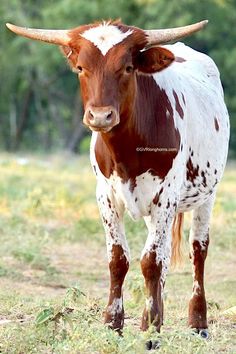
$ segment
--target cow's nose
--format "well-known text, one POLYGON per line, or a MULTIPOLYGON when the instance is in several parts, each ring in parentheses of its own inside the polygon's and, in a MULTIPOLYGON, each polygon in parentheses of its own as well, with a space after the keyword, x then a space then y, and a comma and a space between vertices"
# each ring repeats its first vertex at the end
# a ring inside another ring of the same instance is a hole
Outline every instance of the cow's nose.
POLYGON ((91 124, 95 124, 110 122, 115 114, 114 110, 100 111, 95 111, 92 109, 91 108, 88 112, 89 117, 88 118, 91 124))
POLYGON ((115 108, 111 106, 106 106, 108 107, 88 107, 85 112, 83 121, 85 125, 86 125, 92 130, 101 130, 108 131, 112 129, 115 125, 119 123, 119 116, 115 108))

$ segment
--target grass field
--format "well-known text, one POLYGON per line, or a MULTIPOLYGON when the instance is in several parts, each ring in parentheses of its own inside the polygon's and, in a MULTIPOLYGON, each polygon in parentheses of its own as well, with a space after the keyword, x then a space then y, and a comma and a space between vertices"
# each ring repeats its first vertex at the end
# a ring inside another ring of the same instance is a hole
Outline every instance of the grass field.
POLYGON ((132 264, 125 283, 125 302, 126 318, 123 338, 103 327, 102 314, 107 301, 109 281, 104 235, 95 200, 95 180, 86 157, 76 158, 70 156, 30 157, 24 158, 3 154, 0 157, 0 228, 1 236, 0 261, 0 353, 128 353, 132 354, 145 353, 144 343, 150 336, 160 338, 161 346, 158 353, 236 353, 236 312, 233 308, 236 304, 236 166, 229 165, 219 189, 212 220, 210 248, 206 266, 206 292, 208 304, 210 339, 206 341, 193 334, 187 327, 187 306, 191 293, 192 284, 191 267, 188 257, 187 235, 190 223, 190 215, 186 215, 184 242, 185 257, 182 268, 171 271, 168 277, 165 292, 165 320, 161 336, 154 333, 141 333, 139 329, 140 319, 144 302, 144 291, 139 262, 139 257, 145 241, 146 231, 142 222, 134 223, 127 216, 126 223, 127 235, 132 255, 132 264))

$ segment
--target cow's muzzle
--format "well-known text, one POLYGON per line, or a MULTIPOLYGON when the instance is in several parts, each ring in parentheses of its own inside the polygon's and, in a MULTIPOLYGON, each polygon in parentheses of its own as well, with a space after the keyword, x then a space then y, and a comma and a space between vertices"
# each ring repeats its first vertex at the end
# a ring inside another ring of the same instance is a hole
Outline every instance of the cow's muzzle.
POLYGON ((83 123, 87 126, 93 131, 109 132, 113 127, 119 123, 119 115, 117 111, 114 107, 110 106, 102 107, 97 107, 91 106, 86 109, 86 110, 84 114, 83 121, 83 123))

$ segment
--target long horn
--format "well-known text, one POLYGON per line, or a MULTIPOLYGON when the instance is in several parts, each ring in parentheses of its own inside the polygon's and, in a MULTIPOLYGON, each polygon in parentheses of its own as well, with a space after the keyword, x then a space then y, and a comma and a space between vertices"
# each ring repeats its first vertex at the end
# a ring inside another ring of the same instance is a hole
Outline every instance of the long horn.
POLYGON ((205 20, 194 24, 182 27, 173 28, 167 29, 149 30, 145 30, 148 39, 148 43, 147 46, 157 45, 158 44, 162 44, 182 38, 186 36, 188 36, 202 29, 207 25, 208 21, 209 20, 205 20))
POLYGON ((10 30, 18 35, 26 37, 31 39, 38 40, 54 44, 63 45, 67 45, 70 40, 69 34, 69 30, 52 30, 38 29, 19 27, 9 23, 5 24, 9 30, 10 28, 10 30))

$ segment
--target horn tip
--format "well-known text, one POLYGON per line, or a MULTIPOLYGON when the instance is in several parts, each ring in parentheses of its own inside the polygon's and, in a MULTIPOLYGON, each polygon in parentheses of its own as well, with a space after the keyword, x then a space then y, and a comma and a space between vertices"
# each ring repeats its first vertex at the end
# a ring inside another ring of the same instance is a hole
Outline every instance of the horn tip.
POLYGON ((15 32, 17 27, 17 26, 14 25, 10 23, 6 23, 6 27, 13 32, 15 32))
POLYGON ((6 23, 6 27, 9 29, 11 29, 13 25, 10 23, 6 23))
POLYGON ((201 24, 203 28, 209 23, 209 20, 204 20, 199 23, 201 24))

